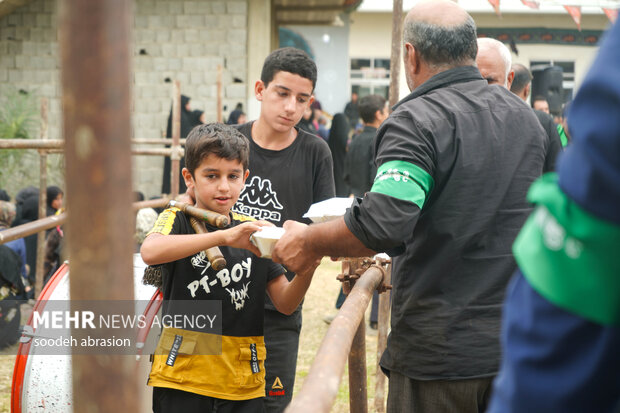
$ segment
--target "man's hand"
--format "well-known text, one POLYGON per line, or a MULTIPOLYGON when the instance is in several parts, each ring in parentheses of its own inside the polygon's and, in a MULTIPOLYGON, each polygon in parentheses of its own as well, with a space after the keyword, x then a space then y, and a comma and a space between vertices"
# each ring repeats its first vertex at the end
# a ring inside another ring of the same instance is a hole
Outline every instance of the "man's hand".
POLYGON ((309 227, 305 224, 294 221, 286 221, 283 227, 285 231, 284 235, 277 242, 272 253, 272 261, 283 264, 290 270, 297 273, 305 273, 310 268, 314 268, 318 262, 322 257, 310 250, 306 242, 306 233, 309 227))

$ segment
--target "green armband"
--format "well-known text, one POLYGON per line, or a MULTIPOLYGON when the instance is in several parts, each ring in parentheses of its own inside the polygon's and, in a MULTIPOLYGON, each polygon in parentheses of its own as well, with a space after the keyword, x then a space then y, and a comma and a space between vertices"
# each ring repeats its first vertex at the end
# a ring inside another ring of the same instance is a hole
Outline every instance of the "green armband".
POLYGON ((370 192, 381 193, 402 200, 415 203, 421 210, 434 185, 434 180, 428 173, 421 168, 409 162, 401 161, 390 161, 381 165, 378 170, 372 187, 370 192))

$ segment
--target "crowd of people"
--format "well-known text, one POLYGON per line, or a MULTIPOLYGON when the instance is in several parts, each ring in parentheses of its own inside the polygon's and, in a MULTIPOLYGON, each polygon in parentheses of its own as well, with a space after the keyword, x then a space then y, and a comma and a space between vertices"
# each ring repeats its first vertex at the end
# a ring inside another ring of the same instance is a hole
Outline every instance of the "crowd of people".
MULTIPOLYGON (((314 97, 318 67, 306 53, 294 48, 279 48, 267 56, 253 93, 260 104, 259 118, 249 122, 240 107, 231 112, 226 125, 205 122, 191 109, 189 97, 182 96, 181 136, 187 138, 179 179, 186 201, 229 217, 230 225, 221 229, 207 225, 207 232, 196 233, 187 214, 173 206, 162 211, 149 231, 142 227, 140 252, 145 263, 162 268, 163 311, 173 315, 179 312, 175 300, 219 300, 222 304, 221 355, 205 354, 213 332, 164 327, 149 377, 155 412, 194 411, 282 412, 291 400, 295 380, 303 297, 322 257, 365 257, 384 252, 392 257, 391 331, 380 364, 389 379, 388 412, 617 412, 620 407, 620 294, 620 267, 614 253, 620 246, 620 83, 620 24, 616 24, 606 36, 596 62, 566 114, 555 120, 544 97, 530 95, 532 75, 525 66, 512 62, 510 50, 496 39, 478 39, 473 18, 454 1, 439 0, 416 4, 405 17, 403 33, 405 78, 411 93, 389 109, 384 96, 354 94, 342 112, 329 116, 314 97), (312 226, 303 215, 311 205, 335 196, 352 198, 344 217, 312 226), (252 233, 275 225, 286 229, 267 260, 249 239, 252 233), (203 251, 219 245, 228 267, 215 271, 203 251)), ((37 219, 38 192, 27 188, 16 195, 16 204, 0 200, 0 229, 37 219)), ((25 285, 32 284, 32 247, 27 240, 8 245, 18 259, 12 264, 25 285)), ((63 192, 52 186, 47 190, 48 214, 61 210, 63 192)), ((169 193, 170 165, 164 172, 162 193, 169 193)), ((376 323, 376 308, 373 304, 370 323, 376 323)))

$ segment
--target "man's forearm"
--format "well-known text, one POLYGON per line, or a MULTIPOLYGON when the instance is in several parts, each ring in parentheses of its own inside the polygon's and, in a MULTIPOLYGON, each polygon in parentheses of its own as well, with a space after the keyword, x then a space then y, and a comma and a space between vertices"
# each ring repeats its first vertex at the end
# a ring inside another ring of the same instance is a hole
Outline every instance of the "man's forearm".
POLYGON ((371 256, 376 254, 376 252, 364 246, 360 240, 349 230, 345 223, 343 217, 338 219, 324 223, 310 225, 306 235, 306 244, 310 250, 322 256, 343 257, 358 257, 371 256))

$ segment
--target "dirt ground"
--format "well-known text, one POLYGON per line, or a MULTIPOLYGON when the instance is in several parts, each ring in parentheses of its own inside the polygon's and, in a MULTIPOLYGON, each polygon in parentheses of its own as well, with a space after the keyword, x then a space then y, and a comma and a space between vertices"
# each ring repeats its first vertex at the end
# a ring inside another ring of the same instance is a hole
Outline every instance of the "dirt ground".
MULTIPOLYGON (((300 340, 295 391, 300 389, 312 363, 313 359, 329 326, 322 320, 325 316, 336 312, 334 307, 340 284, 335 278, 340 269, 340 264, 325 258, 315 275, 312 284, 306 296, 303 309, 303 325, 300 340)), ((10 409, 10 403, 11 383, 17 345, 0 351, 0 413, 8 413, 10 409)), ((374 396, 376 365, 376 349, 377 337, 376 330, 367 329, 366 339, 368 400, 369 411, 374 411, 374 396)), ((338 397, 331 412, 340 413, 349 411, 348 392, 348 378, 346 370, 341 382, 338 397)), ((22 309, 22 320, 27 319, 29 307, 25 305, 22 309)))

